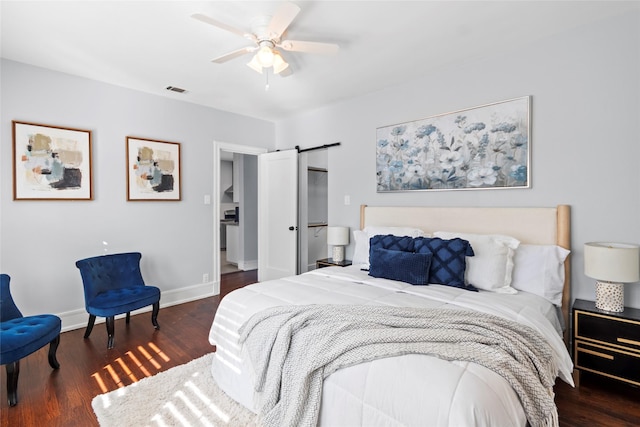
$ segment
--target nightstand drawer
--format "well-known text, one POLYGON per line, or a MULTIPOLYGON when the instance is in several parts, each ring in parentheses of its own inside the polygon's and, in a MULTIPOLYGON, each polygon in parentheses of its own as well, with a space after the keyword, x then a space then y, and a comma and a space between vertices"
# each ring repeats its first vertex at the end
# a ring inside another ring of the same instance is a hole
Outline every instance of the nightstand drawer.
POLYGON ((331 258, 324 258, 326 259, 321 259, 316 261, 316 267, 317 269, 325 267, 336 266, 344 267, 352 265, 352 261, 350 260, 336 261, 331 258))
POLYGON ((620 347, 620 346, 640 352, 640 322, 638 321, 612 317, 595 313, 579 311, 575 311, 575 337, 578 339, 582 338, 607 343, 620 347))
POLYGON ((580 341, 575 341, 575 360, 576 368, 586 370, 634 384, 640 385, 640 353, 619 350, 595 344, 587 343, 580 341))

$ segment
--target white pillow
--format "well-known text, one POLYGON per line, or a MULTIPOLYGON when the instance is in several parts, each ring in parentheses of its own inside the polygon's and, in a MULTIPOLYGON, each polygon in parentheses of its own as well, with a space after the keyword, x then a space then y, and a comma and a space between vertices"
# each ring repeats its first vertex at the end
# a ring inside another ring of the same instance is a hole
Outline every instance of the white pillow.
POLYGON ((539 295, 559 307, 561 307, 565 276, 564 262, 571 251, 555 245, 532 245, 522 244, 516 251, 514 258, 514 265, 512 287, 519 290, 539 295))
POLYGON ((354 253, 352 261, 354 265, 361 265, 361 268, 369 269, 369 242, 370 238, 376 235, 386 235, 390 234, 398 236, 423 237, 428 236, 421 230, 416 228, 404 227, 369 226, 368 226, 361 230, 354 230, 353 233, 355 245, 354 253))
POLYGON ((369 260, 369 238, 366 232, 359 230, 354 230, 353 233, 354 238, 355 246, 352 263, 355 265, 362 264, 367 264, 362 268, 368 268, 369 260))
POLYGON ((509 236, 450 232, 435 232, 433 236, 446 239, 460 238, 469 241, 473 249, 475 256, 466 258, 467 266, 465 274, 465 280, 477 288, 493 292, 514 294, 518 292, 511 286, 514 261, 513 262, 514 253, 520 243, 517 239, 509 236))

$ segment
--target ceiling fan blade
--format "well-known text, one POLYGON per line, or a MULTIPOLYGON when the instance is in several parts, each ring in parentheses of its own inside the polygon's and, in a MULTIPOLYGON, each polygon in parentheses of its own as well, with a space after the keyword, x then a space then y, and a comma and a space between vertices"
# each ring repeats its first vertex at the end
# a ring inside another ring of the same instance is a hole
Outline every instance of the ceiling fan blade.
POLYGON ((255 41, 255 36, 250 33, 221 22, 206 15, 198 13, 191 15, 192 18, 219 28, 249 39, 255 41))
POLYGON ((252 47, 245 47, 240 49, 239 49, 213 59, 212 62, 217 63, 223 63, 256 50, 258 48, 252 47))
POLYGON ((290 40, 286 40, 281 42, 278 46, 287 51, 312 53, 331 54, 335 53, 339 50, 339 46, 336 44, 316 42, 302 41, 290 40))
POLYGON ((270 36, 274 38, 279 38, 285 31, 300 11, 300 7, 292 3, 284 2, 277 10, 271 20, 267 29, 270 36))

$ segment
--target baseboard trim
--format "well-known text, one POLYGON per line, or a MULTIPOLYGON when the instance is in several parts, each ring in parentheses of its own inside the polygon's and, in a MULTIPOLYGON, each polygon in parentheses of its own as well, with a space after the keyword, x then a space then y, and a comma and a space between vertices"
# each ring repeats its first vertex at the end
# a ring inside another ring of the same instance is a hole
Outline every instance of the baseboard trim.
MULTIPOLYGON (((214 282, 201 284, 168 291, 162 291, 160 303, 161 308, 185 303, 213 296, 219 294, 219 285, 214 287, 214 282)), ((62 319, 62 332, 83 328, 87 325, 89 315, 84 308, 83 309, 73 310, 56 314, 62 319)), ((143 313, 151 311, 152 307, 150 306, 131 312, 131 315, 143 313)), ((105 322, 105 318, 97 317, 96 324, 105 322)), ((125 317, 125 313, 116 317, 116 319, 125 317)), ((161 312, 158 319, 161 323, 161 312)))
POLYGON ((251 260, 249 261, 239 261, 238 264, 238 268, 243 271, 247 271, 254 270, 258 269, 258 260, 251 260))

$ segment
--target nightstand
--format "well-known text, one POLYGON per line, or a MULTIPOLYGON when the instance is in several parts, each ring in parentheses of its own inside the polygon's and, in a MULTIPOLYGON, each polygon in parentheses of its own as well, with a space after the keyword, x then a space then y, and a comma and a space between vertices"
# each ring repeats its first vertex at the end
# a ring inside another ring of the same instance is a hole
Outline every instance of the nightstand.
POLYGON ((321 259, 316 261, 316 268, 320 268, 332 266, 337 266, 344 267, 352 265, 352 260, 335 261, 331 258, 324 258, 326 259, 321 259))
POLYGON ((607 312, 596 308, 594 302, 579 299, 574 301, 572 318, 573 324, 573 358, 576 371, 576 385, 579 386, 580 371, 587 371, 636 385, 640 386, 640 309, 625 307, 624 311, 620 313, 607 312))

